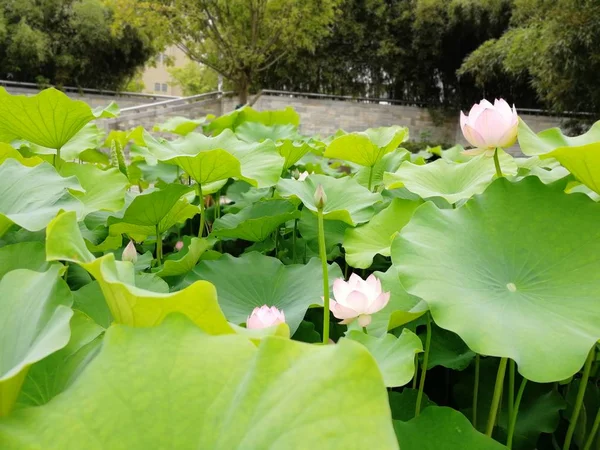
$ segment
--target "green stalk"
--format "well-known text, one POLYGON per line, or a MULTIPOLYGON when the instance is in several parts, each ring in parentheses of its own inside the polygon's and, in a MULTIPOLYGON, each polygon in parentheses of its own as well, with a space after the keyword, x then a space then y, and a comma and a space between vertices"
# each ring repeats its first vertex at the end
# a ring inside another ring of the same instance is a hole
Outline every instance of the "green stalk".
POLYGON ((475 377, 473 391, 473 403, 472 407, 473 411, 473 416, 472 421, 474 429, 477 427, 477 416, 478 394, 479 389, 480 367, 480 355, 476 353, 475 360, 475 377))
POLYGON ((216 218, 220 218, 221 216, 221 192, 219 189, 215 195, 215 216, 216 218))
POLYGON ((507 448, 510 450, 512 447, 512 442, 516 424, 517 420, 518 413, 524 390, 527 382, 527 378, 523 378, 515 401, 513 406, 513 410, 511 415, 509 415, 509 424, 507 442, 507 448))
POLYGON ((563 446, 563 450, 568 450, 570 446, 583 402, 593 360, 594 360, 594 347, 592 347, 584 364, 583 373, 580 383, 572 415, 570 419, 569 427, 568 427, 563 446))
POLYGON ((600 426, 600 409, 599 409, 596 415, 595 420, 593 425, 589 436, 588 437, 582 450, 590 450, 592 444, 600 426))
POLYGON ((498 148, 496 148, 494 152, 494 161, 496 172, 496 174, 498 178, 503 177, 503 174, 501 170, 499 161, 498 152, 498 148))
POLYGON ((296 245, 297 231, 298 219, 294 219, 294 225, 292 239, 292 261, 294 265, 296 262, 296 245))
POLYGON ((368 185, 368 189, 370 192, 372 188, 372 184, 373 170, 374 166, 371 166, 370 169, 369 174, 368 185))
POLYGON ((55 170, 59 170, 61 164, 60 151, 62 149, 58 148, 56 154, 55 156, 54 154, 54 167, 57 169, 55 170))
POLYGON ((318 208, 318 222, 319 244, 319 252, 322 265, 323 281, 323 297, 324 301, 323 320, 323 344, 327 344, 329 340, 330 310, 329 287, 328 276, 327 259, 324 227, 323 208, 318 208))
POLYGON ((201 184, 199 183, 195 186, 197 186, 197 194, 200 200, 200 206, 201 214, 200 225, 198 235, 198 237, 202 238, 205 226, 205 210, 204 199, 201 184))
POLYGON ((417 396, 416 405, 415 416, 419 416, 421 407, 421 404, 425 381, 428 363, 430 349, 431 339, 431 322, 430 315, 428 312, 426 315, 427 319, 426 326, 427 326, 425 350, 424 354, 422 367, 421 372, 421 377, 419 381, 419 388, 417 396))
POLYGON ((501 358, 497 374, 493 397, 492 402, 489 413, 486 431, 487 436, 491 437, 492 435, 501 398, 502 389, 506 370, 507 362, 507 358, 501 358))
POLYGON ((158 223, 155 228, 156 232, 156 257, 159 267, 162 263, 162 239, 160 235, 159 230, 158 223))
POLYGON ((514 405, 514 401, 515 369, 515 362, 511 359, 509 362, 509 377, 508 400, 508 416, 510 419, 513 415, 514 405))
POLYGON ((417 388, 418 374, 419 362, 418 355, 415 355, 415 371, 414 376, 412 382, 412 389, 416 389, 417 388))

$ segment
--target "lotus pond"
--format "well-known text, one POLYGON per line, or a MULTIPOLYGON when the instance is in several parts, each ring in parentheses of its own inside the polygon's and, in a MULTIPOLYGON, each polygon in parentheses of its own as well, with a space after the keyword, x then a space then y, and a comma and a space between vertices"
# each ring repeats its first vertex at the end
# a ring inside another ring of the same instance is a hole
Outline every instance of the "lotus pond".
POLYGON ((148 131, 140 127, 105 133, 100 120, 118 115, 116 104, 97 111, 50 88, 33 97, 14 96, 0 90, 0 449, 399 449, 405 450, 600 449, 600 143, 600 121, 582 136, 568 137, 556 128, 535 134, 506 102, 482 102, 461 118, 462 131, 475 148, 428 148, 413 154, 402 148, 410 130, 395 125, 326 137, 300 135, 298 114, 291 109, 259 112, 247 107, 220 117, 172 118, 148 131), (516 158, 503 151, 516 141, 526 156, 516 158))

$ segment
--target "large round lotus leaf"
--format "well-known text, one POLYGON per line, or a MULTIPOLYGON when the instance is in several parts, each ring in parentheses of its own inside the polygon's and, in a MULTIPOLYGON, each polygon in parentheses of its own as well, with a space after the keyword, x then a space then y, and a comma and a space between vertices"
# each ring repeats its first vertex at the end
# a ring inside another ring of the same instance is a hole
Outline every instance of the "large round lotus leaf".
POLYGON ((215 220, 211 235, 216 237, 237 238, 253 242, 259 242, 267 239, 282 223, 299 218, 300 212, 297 205, 290 201, 281 199, 267 199, 255 203, 243 209, 239 212, 235 214, 227 214, 220 218, 215 220))
POLYGON ((582 367, 590 349, 600 337, 600 276, 600 206, 583 195, 565 194, 563 181, 544 186, 536 177, 528 177, 514 184, 505 179, 496 180, 484 193, 455 210, 440 210, 430 203, 422 205, 397 237, 392 247, 392 259, 408 292, 422 298, 429 304, 435 323, 456 333, 477 353, 514 359, 524 377, 537 382, 559 381, 573 375, 582 367))
POLYGON ((280 125, 293 125, 297 128, 301 120, 298 114, 292 107, 287 107, 282 110, 277 110, 257 111, 248 106, 246 106, 221 116, 215 119, 206 127, 207 131, 216 136, 226 129, 237 131, 238 127, 246 122, 253 122, 262 124, 267 126, 280 125))
POLYGON ((410 153, 404 149, 397 149, 397 150, 387 154, 381 158, 373 167, 361 167, 356 173, 353 178, 360 184, 368 189, 369 183, 369 178, 371 181, 371 188, 374 192, 383 182, 384 174, 387 172, 395 172, 404 161, 410 160, 410 153))
POLYGON ((311 145, 307 142, 303 141, 296 141, 287 139, 277 143, 277 148, 280 155, 285 158, 284 166, 284 170, 288 169, 295 164, 311 149, 311 145))
MULTIPOLYGON (((318 217, 307 209, 302 209, 298 226, 298 231, 307 244, 309 250, 313 251, 315 256, 319 256, 318 241, 318 217)), ((336 259, 331 257, 334 253, 339 251, 338 246, 342 244, 345 231, 351 226, 346 223, 338 220, 328 220, 324 222, 324 230, 326 249, 328 256, 328 260, 336 259)), ((303 250, 298 254, 304 254, 303 250)))
POLYGON ((5 160, 10 159, 16 160, 23 165, 28 167, 32 167, 42 163, 44 160, 38 156, 28 157, 23 156, 18 150, 14 148, 10 145, 5 143, 0 143, 0 164, 2 164, 5 160))
POLYGON ((356 132, 342 135, 335 138, 327 147, 323 157, 340 159, 350 161, 360 165, 370 167, 375 165, 384 155, 395 150, 402 142, 408 138, 408 130, 406 127, 394 126, 386 127, 368 129, 363 132, 356 132))
POLYGON ((335 178, 322 175, 311 175, 303 181, 288 179, 281 179, 277 186, 277 190, 282 197, 292 197, 299 198, 306 208, 316 213, 318 211, 314 196, 317 186, 321 184, 327 197, 323 211, 325 220, 339 220, 347 223, 352 226, 368 221, 374 213, 373 204, 382 200, 381 195, 369 191, 349 177, 335 178))
POLYGON ((229 129, 215 137, 208 137, 198 133, 191 133, 175 141, 157 140, 145 131, 144 138, 147 148, 137 148, 149 164, 155 164, 157 160, 178 165, 197 182, 202 185, 230 178, 238 178, 258 187, 268 187, 277 183, 282 171, 284 160, 279 154, 273 141, 269 140, 258 143, 248 143, 238 139, 229 129))
POLYGON ((207 123, 207 121, 215 118, 215 116, 211 114, 198 119, 190 119, 179 116, 169 118, 167 121, 161 124, 157 124, 153 127, 153 131, 172 133, 184 136, 195 130, 201 125, 207 123))
POLYGON ((73 313, 71 309, 72 297, 68 287, 61 277, 62 267, 54 264, 48 271, 40 273, 25 269, 14 270, 5 275, 0 282, 0 417, 9 413, 15 402, 28 369, 34 363, 61 349, 68 343, 70 334, 69 321, 73 313))
POLYGON ((204 252, 212 247, 213 243, 207 239, 203 239, 194 237, 191 238, 186 236, 182 239, 184 246, 179 252, 173 253, 167 256, 161 269, 156 272, 156 275, 163 278, 183 275, 192 270, 204 252))
POLYGON ((50 265, 46 260, 45 247, 43 242, 20 242, 14 244, 5 246, 0 248, 0 279, 9 272, 16 269, 27 269, 38 272, 46 271, 50 265))
MULTIPOLYGON (((392 189, 404 187, 423 198, 440 197, 452 204, 471 197, 476 194, 482 193, 492 181, 495 175, 495 170, 493 158, 482 155, 464 163, 456 163, 441 159, 425 165, 418 165, 405 161, 395 173, 384 173, 384 182, 387 189, 392 189)), ((503 153, 500 162, 502 170, 505 175, 518 173, 516 165, 508 154, 503 153)))
POLYGON ((423 410, 419 416, 407 422, 394 421, 394 426, 401 450, 498 450, 506 449, 506 447, 474 429, 468 419, 459 412, 447 407, 429 406, 423 410))
POLYGON ((595 123, 587 132, 579 136, 571 137, 565 136, 559 128, 551 128, 543 131, 537 134, 530 129, 524 121, 520 118, 519 122, 518 139, 521 150, 524 154, 529 156, 545 154, 561 147, 578 147, 600 141, 600 121, 595 123))
POLYGON ((0 439, 4 450, 39 448, 47 450, 80 450, 83 446, 90 450, 119 449, 137 450, 158 449, 303 449, 310 448, 328 450, 347 448, 397 449, 385 387, 375 362, 366 349, 357 343, 346 341, 330 346, 317 346, 275 337, 265 337, 257 347, 244 336, 212 336, 205 334, 183 317, 169 317, 161 326, 144 329, 114 326, 107 331, 100 353, 68 389, 44 406, 19 410, 0 422, 0 439))
POLYGON ((238 138, 246 142, 261 142, 267 139, 274 141, 283 140, 292 140, 302 137, 298 134, 296 125, 291 124, 267 125, 257 122, 244 122, 235 128, 235 133, 238 138))
MULTIPOLYGON (((555 158, 566 168, 580 181, 595 192, 600 194, 600 142, 590 144, 581 146, 561 147, 555 149, 547 154, 542 156, 542 158, 555 158)), ((600 121, 597 128, 598 130, 598 140, 600 140, 600 121)))
MULTIPOLYGON (((312 259, 305 265, 296 264, 285 265, 276 258, 265 256, 255 251, 236 258, 230 255, 224 255, 218 260, 201 262, 185 279, 185 284, 205 280, 209 281, 216 286, 219 305, 230 322, 237 324, 245 323, 254 308, 265 305, 274 306, 283 311, 292 334, 296 331, 310 305, 322 305, 323 285, 321 262, 316 258, 312 259)), ((343 276, 338 266, 334 264, 329 267, 329 281, 331 286, 335 279, 343 276)))
POLYGON ((415 354, 423 351, 423 347, 420 339, 410 330, 404 329, 399 337, 390 334, 386 334, 381 337, 370 336, 361 331, 354 330, 347 333, 346 338, 360 343, 365 346, 374 357, 383 376, 386 387, 398 387, 407 384, 413 377, 415 373, 415 354))
POLYGON ((60 210, 75 211, 80 215, 83 210, 83 204, 75 197, 71 191, 84 191, 75 177, 62 178, 52 166, 46 163, 31 167, 24 166, 14 159, 7 159, 0 167, 0 237, 5 233, 14 223, 30 231, 41 231, 60 210))
POLYGON ((0 141, 7 142, 17 139, 23 139, 41 146, 59 150, 64 145, 89 122, 99 117, 115 117, 115 112, 112 104, 104 110, 95 112, 85 102, 71 99, 65 94, 53 88, 47 89, 34 96, 16 95, 9 94, 4 88, 0 88, 0 141))
POLYGON ((394 198, 390 205, 376 215, 367 223, 359 227, 353 228, 348 228, 345 233, 343 245, 346 251, 346 260, 350 266, 357 268, 366 268, 370 267, 376 254, 380 254, 383 256, 390 256, 390 246, 395 236, 409 221, 414 211, 422 202, 394 198))
POLYGON ((84 193, 76 192, 72 193, 84 204, 84 214, 100 210, 113 211, 117 211, 121 209, 125 206, 125 193, 129 185, 129 180, 117 168, 111 168, 104 170, 90 164, 64 163, 60 166, 59 173, 64 177, 75 176, 85 191, 84 193))
MULTIPOLYGON (((135 274, 133 264, 115 260, 114 254, 110 253, 97 259, 87 249, 76 222, 74 213, 65 213, 58 216, 47 226, 46 253, 48 261, 67 261, 77 263, 87 270, 98 281, 111 314, 115 322, 138 327, 154 326, 162 322, 165 317, 172 312, 178 312, 184 314, 206 332, 213 334, 223 334, 233 332, 218 305, 215 287, 208 282, 200 281, 192 284, 185 289, 171 293, 159 293, 138 287, 141 282, 149 280, 140 279, 140 274, 135 274)), ((146 278, 151 277, 158 280, 167 287, 161 279, 152 274, 141 274, 146 278)))

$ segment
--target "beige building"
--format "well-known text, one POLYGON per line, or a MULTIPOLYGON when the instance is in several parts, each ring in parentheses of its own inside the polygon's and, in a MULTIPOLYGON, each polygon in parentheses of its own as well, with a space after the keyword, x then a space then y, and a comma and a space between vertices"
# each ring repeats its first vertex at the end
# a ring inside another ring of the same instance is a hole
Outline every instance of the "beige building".
POLYGON ((155 60, 154 65, 147 65, 142 75, 142 80, 144 84, 144 93, 167 95, 178 96, 182 96, 182 91, 180 87, 173 84, 168 69, 172 67, 181 67, 185 65, 190 61, 182 50, 175 46, 167 48, 164 52, 158 55, 155 60))

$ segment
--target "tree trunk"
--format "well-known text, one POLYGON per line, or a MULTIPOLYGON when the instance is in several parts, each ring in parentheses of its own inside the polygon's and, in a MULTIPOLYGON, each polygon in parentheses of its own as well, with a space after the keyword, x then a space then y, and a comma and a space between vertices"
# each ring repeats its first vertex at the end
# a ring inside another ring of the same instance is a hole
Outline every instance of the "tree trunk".
POLYGON ((248 95, 249 83, 246 77, 243 78, 238 81, 237 86, 237 90, 239 101, 239 105, 242 106, 246 105, 248 102, 248 95))

